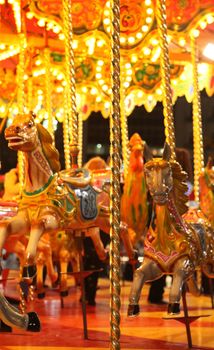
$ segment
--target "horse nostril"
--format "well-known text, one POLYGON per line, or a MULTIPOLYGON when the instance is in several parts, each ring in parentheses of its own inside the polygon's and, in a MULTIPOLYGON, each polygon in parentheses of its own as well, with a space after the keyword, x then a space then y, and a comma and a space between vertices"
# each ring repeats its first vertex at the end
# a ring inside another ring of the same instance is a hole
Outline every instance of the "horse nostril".
POLYGON ((20 127, 18 126, 17 127, 16 125, 15 130, 17 133, 20 131, 20 127))

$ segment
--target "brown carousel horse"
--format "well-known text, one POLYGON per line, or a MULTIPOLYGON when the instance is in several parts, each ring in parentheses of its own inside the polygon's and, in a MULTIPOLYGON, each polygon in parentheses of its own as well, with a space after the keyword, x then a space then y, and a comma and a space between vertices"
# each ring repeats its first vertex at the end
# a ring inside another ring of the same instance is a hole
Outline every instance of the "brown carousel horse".
MULTIPOLYGON (((23 277, 30 280, 36 274, 35 260, 38 243, 41 236, 45 233, 49 233, 64 230, 69 230, 77 232, 93 227, 98 227, 104 232, 109 233, 110 229, 110 221, 109 208, 103 207, 100 203, 98 206, 99 198, 102 191, 98 191, 91 186, 91 179, 90 172, 86 169, 73 169, 60 171, 59 155, 52 142, 52 138, 47 130, 40 124, 35 123, 35 115, 32 113, 24 115, 19 115, 15 117, 12 124, 5 131, 5 136, 11 149, 24 152, 25 158, 25 183, 21 198, 17 215, 7 222, 0 222, 0 252, 2 249, 5 241, 8 235, 13 234, 29 234, 29 239, 26 251, 26 256, 25 265, 23 269, 23 277)), ((130 260, 135 260, 136 255, 128 235, 127 224, 121 223, 120 228, 120 232, 130 260)), ((101 250, 97 255, 106 254, 101 241, 94 231, 91 236, 96 248, 101 250)))
POLYGON ((199 180, 200 188, 200 206, 202 211, 207 218, 210 222, 213 228, 214 228, 214 173, 213 162, 211 158, 212 157, 210 157, 206 166, 203 172, 200 176, 199 180))
POLYGON ((213 268, 214 260, 214 244, 213 231, 207 221, 201 219, 200 223, 187 223, 182 216, 187 210, 186 204, 187 200, 186 192, 187 188, 186 182, 186 173, 182 171, 180 164, 176 161, 170 160, 170 149, 167 143, 164 149, 163 158, 154 158, 148 153, 146 158, 148 159, 144 166, 147 185, 154 202, 153 215, 145 242, 144 255, 145 257, 141 265, 135 272, 129 298, 128 316, 136 316, 139 312, 139 301, 142 288, 145 282, 151 281, 159 278, 164 274, 173 274, 173 280, 169 295, 168 314, 175 314, 180 312, 180 302, 183 284, 187 282, 190 291, 198 296, 199 292, 194 277, 194 273, 197 267, 201 267, 203 272, 209 277, 214 278, 214 272, 213 268))

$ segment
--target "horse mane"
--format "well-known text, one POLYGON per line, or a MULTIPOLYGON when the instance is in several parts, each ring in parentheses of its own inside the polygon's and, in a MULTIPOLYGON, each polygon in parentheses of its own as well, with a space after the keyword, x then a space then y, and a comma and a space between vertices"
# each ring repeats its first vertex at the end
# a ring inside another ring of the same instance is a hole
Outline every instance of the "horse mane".
POLYGON ((186 194, 188 189, 187 182, 187 174, 184 170, 183 172, 181 165, 176 161, 172 160, 170 160, 171 170, 172 168, 173 183, 173 187, 174 197, 175 203, 180 215, 183 215, 188 209, 187 203, 188 199, 188 195, 186 194))
POLYGON ((58 151, 53 144, 53 140, 52 137, 48 131, 40 124, 36 124, 39 138, 41 143, 42 148, 45 156, 51 168, 54 173, 59 171, 61 167, 60 165, 59 158, 59 153, 58 151))

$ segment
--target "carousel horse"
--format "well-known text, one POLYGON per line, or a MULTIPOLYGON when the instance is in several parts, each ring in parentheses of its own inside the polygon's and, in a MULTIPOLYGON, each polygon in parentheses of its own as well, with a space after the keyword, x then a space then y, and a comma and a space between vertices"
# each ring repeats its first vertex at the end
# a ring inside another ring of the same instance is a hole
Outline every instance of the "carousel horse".
POLYGON ((200 194, 200 207, 202 211, 207 218, 210 222, 213 228, 214 228, 214 173, 213 162, 211 158, 212 157, 210 157, 206 166, 203 172, 200 176, 199 180, 200 194))
POLYGON ((123 192, 121 200, 121 219, 125 221, 128 225, 129 230, 129 234, 132 239, 133 244, 137 243, 140 239, 145 238, 146 233, 148 229, 148 225, 150 220, 150 205, 148 193, 145 181, 143 152, 145 142, 141 138, 139 134, 136 133, 131 136, 129 143, 130 155, 128 170, 126 177, 124 179, 124 183, 123 192))
MULTIPOLYGON (((5 174, 4 179, 4 189, 2 199, 0 202, 0 220, 7 220, 17 215, 18 209, 18 204, 20 196, 20 187, 17 168, 14 168, 5 174)), ((49 241, 49 236, 47 235, 40 238, 38 245, 38 251, 36 259, 37 269, 37 292, 39 296, 43 287, 43 272, 44 264, 47 268, 47 272, 49 276, 52 283, 56 282, 58 275, 54 268, 52 260, 52 253, 49 241)), ((8 236, 3 247, 6 251, 6 256, 11 253, 15 253, 19 260, 21 269, 24 264, 25 256, 25 252, 28 240, 27 235, 17 235, 8 236)))
MULTIPOLYGON (((25 183, 21 198, 19 202, 19 207, 17 215, 10 220, 5 222, 0 222, 0 252, 8 235, 13 234, 29 234, 29 239, 26 251, 26 256, 25 265, 23 269, 23 277, 30 280, 36 275, 35 260, 38 243, 41 236, 45 233, 50 233, 65 230, 69 230, 77 232, 93 227, 98 227, 104 232, 109 233, 110 229, 110 217, 109 208, 103 207, 100 203, 98 206, 100 191, 92 187, 90 173, 87 169, 73 169, 60 171, 59 154, 53 145, 52 138, 48 131, 40 124, 35 123, 35 115, 31 113, 23 115, 19 115, 14 118, 13 122, 9 127, 5 129, 5 137, 8 142, 8 146, 12 149, 24 152, 25 158, 25 183)), ((136 255, 128 235, 127 224, 121 222, 120 229, 121 238, 122 238, 130 260, 136 262, 136 255)), ((97 241, 100 238, 93 232, 91 237, 97 249, 103 249, 103 245, 97 241)), ((104 249, 103 254, 107 255, 104 249)))
POLYGON ((198 223, 191 224, 186 222, 182 216, 187 210, 186 204, 187 200, 186 189, 187 191, 186 178, 186 173, 182 171, 180 164, 176 161, 170 159, 170 148, 166 143, 162 158, 154 158, 148 151, 145 157, 148 161, 144 165, 147 186, 153 199, 153 215, 147 235, 144 248, 144 259, 141 266, 135 271, 130 293, 129 297, 128 316, 136 316, 139 312, 139 301, 142 288, 145 282, 152 281, 159 278, 164 274, 173 274, 173 280, 169 295, 168 314, 176 314, 180 312, 180 302, 183 284, 186 282, 190 291, 196 295, 200 294, 199 293, 194 277, 194 273, 197 267, 201 267, 203 272, 210 278, 214 278, 214 272, 213 268, 214 260, 214 242, 213 231, 207 221, 202 220, 198 223))

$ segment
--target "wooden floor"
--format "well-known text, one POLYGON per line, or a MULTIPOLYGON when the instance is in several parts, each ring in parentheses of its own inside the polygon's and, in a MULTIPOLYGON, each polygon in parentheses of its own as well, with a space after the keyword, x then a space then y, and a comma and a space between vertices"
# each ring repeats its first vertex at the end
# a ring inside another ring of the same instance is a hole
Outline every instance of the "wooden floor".
MULTIPOLYGON (((61 301, 57 290, 47 290, 45 299, 39 300, 35 300, 32 305, 27 306, 29 309, 33 307, 40 317, 42 328, 41 333, 32 333, 16 330, 11 333, 0 333, 0 350, 74 350, 86 348, 90 350, 94 349, 101 350, 110 348, 109 335, 109 322, 110 318, 109 303, 110 299, 108 279, 100 279, 97 294, 97 302, 96 306, 87 306, 87 321, 88 339, 84 339, 83 328, 83 324, 80 299, 80 289, 75 286, 72 279, 69 296, 64 299, 64 308, 61 307, 61 301)), ((135 318, 127 318, 127 314, 128 294, 131 283, 126 281, 121 288, 121 332, 120 345, 121 349, 153 349, 160 350, 164 349, 173 350, 184 350, 189 348, 185 329, 185 325, 176 320, 164 319, 166 306, 150 305, 147 301, 148 285, 146 285, 143 291, 141 301, 141 312, 139 316, 135 318)), ((191 323, 191 327, 192 345, 194 349, 214 349, 214 311, 211 307, 211 302, 209 296, 194 297, 187 293, 187 300, 190 316, 196 315, 203 316, 191 323)), ((168 288, 165 288, 165 300, 167 300, 168 294, 168 288)), ((11 285, 7 285, 7 293, 10 286, 11 285)))

